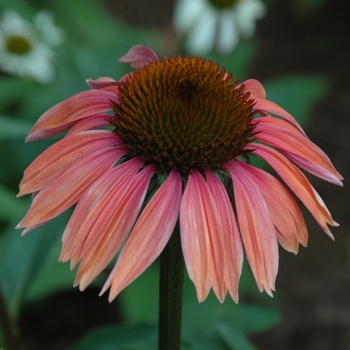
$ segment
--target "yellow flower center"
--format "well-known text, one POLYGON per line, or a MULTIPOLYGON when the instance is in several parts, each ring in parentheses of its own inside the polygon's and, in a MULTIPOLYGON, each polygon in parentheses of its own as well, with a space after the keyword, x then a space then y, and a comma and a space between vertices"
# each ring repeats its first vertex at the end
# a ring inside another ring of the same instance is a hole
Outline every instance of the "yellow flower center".
POLYGON ((252 140, 254 128, 252 106, 254 101, 249 98, 250 94, 244 92, 244 86, 237 87, 238 79, 231 83, 232 73, 227 74, 226 69, 208 60, 194 57, 178 57, 152 63, 141 68, 130 76, 120 90, 120 104, 113 104, 115 115, 111 120, 111 124, 115 126, 115 133, 123 140, 128 151, 128 155, 132 157, 139 157, 147 163, 155 163, 161 171, 168 172, 172 169, 176 169, 183 174, 188 174, 193 168, 202 172, 206 169, 216 170, 221 169, 224 162, 240 156, 246 156, 247 151, 243 148, 252 140))
POLYGON ((240 0, 208 0, 210 4, 211 4, 215 7, 221 10, 221 9, 230 8, 234 7, 240 0))
POLYGON ((20 55, 24 55, 31 51, 32 46, 29 40, 26 38, 22 36, 10 36, 9 38, 8 36, 6 43, 6 47, 7 51, 13 54, 20 55))

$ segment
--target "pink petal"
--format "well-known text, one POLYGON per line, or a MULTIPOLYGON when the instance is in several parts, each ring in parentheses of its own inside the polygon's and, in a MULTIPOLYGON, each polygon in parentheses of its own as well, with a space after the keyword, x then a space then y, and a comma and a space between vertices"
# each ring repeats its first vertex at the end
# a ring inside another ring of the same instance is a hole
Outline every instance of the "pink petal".
POLYGON ((216 254, 223 252, 222 241, 220 235, 223 230, 222 223, 219 218, 219 214, 212 195, 206 182, 198 171, 194 170, 189 175, 187 184, 184 193, 180 211, 180 227, 182 248, 185 262, 189 276, 195 285, 199 302, 204 301, 208 295, 211 285, 218 294, 219 300, 223 300, 222 291, 223 287, 224 263, 224 259, 216 254), (213 252, 216 248, 218 251, 213 252))
POLYGON ((268 206, 259 186, 251 176, 250 172, 240 164, 242 162, 228 161, 225 166, 233 180, 235 201, 239 225, 248 261, 250 265, 260 291, 265 290, 268 295, 272 296, 272 292, 275 288, 275 281, 278 269, 278 246, 275 228, 269 210, 268 206))
POLYGON ((283 120, 272 118, 259 118, 255 130, 257 133, 256 137, 257 139, 275 147, 299 166, 310 172, 312 174, 332 183, 342 186, 340 179, 343 179, 336 170, 327 156, 323 151, 307 138, 298 132, 283 120))
POLYGON ((332 219, 331 215, 319 195, 311 185, 303 173, 285 157, 277 151, 271 148, 261 144, 255 143, 254 145, 255 149, 252 153, 263 159, 270 164, 286 183, 305 205, 325 232, 333 239, 334 238, 327 225, 327 223, 333 226, 339 225, 332 219))
POLYGON ((141 68, 143 66, 147 65, 152 62, 157 62, 158 58, 154 51, 149 48, 145 46, 139 45, 135 45, 128 51, 126 55, 122 56, 118 61, 120 62, 127 63, 132 63, 131 67, 135 69, 141 68))
MULTIPOLYGON (((108 121, 112 116, 109 114, 99 113, 101 114, 96 114, 90 117, 87 117, 83 119, 81 119, 74 123, 65 136, 66 137, 75 133, 93 129, 97 129, 105 127, 110 127, 111 125, 112 124, 108 121)), ((117 138, 121 141, 114 133, 117 140, 117 138)))
POLYGON ((81 258, 87 248, 102 236, 102 229, 116 212, 115 207, 122 199, 134 181, 136 174, 141 167, 143 162, 137 158, 135 158, 113 168, 109 169, 97 179, 83 195, 79 201, 70 219, 64 232, 62 241, 63 247, 60 256, 60 261, 66 261, 72 258, 72 269, 81 258))
POLYGON ((304 131, 295 119, 289 113, 279 106, 273 102, 264 99, 258 98, 254 98, 255 103, 253 107, 254 110, 260 112, 260 111, 274 114, 281 117, 290 123, 298 130, 303 134, 305 135, 304 131))
POLYGON ((111 285, 109 300, 112 301, 117 295, 123 289, 140 275, 160 254, 169 240, 178 219, 179 212, 182 194, 182 185, 181 176, 175 171, 171 171, 167 179, 154 195, 141 214, 121 253, 115 266, 104 286, 100 294, 104 293, 111 285))
POLYGON ((250 79, 243 82, 239 85, 238 84, 237 89, 240 85, 244 85, 245 87, 245 92, 249 91, 254 98, 266 99, 266 93, 264 88, 262 84, 258 81, 254 79, 250 79))
MULTIPOLYGON (((215 237, 217 242, 212 244, 214 252, 214 258, 224 265, 224 276, 223 280, 225 285, 234 301, 238 304, 238 285, 243 263, 243 250, 241 238, 239 230, 230 199, 224 186, 212 172, 208 171, 206 173, 207 182, 216 206, 218 210, 219 219, 222 223, 222 232, 215 232, 215 237), (218 255, 223 257, 224 261, 218 260, 218 255)), ((216 295, 220 295, 220 293, 216 291, 216 295)))
POLYGON ((259 187, 265 199, 275 226, 277 230, 277 237, 279 242, 283 247, 285 249, 294 253, 298 253, 298 244, 300 243, 305 246, 307 245, 308 234, 304 219, 300 209, 293 197, 285 187, 274 177, 270 174, 262 170, 239 161, 240 165, 248 171, 259 187))
POLYGON ((54 218, 74 204, 79 200, 82 195, 95 180, 109 168, 113 166, 118 159, 122 156, 124 152, 113 148, 106 150, 102 150, 95 152, 91 155, 86 157, 80 162, 75 164, 71 167, 57 179, 38 193, 34 199, 30 208, 24 219, 20 223, 17 227, 25 227, 40 223, 54 218))
MULTIPOLYGON (((84 290, 107 265, 116 254, 127 237, 135 223, 141 209, 148 187, 150 179, 154 172, 155 167, 150 165, 131 179, 130 185, 126 191, 115 191, 110 198, 111 202, 103 211, 102 218, 98 218, 94 224, 93 231, 90 235, 93 239, 88 238, 91 243, 86 243, 87 248, 83 255, 76 277, 75 285, 80 284, 80 290, 84 290), (113 211, 111 216, 106 210, 113 211)), ((106 197, 103 201, 108 200, 106 197)), ((119 183, 119 186, 123 184, 119 183)))
POLYGON ((94 80, 90 78, 86 80, 87 85, 91 88, 94 89, 99 89, 104 88, 115 87, 123 85, 123 83, 119 81, 117 81, 111 78, 107 77, 101 77, 95 80, 94 80))
POLYGON ((100 89, 101 90, 95 90, 85 91, 72 96, 66 100, 56 105, 43 114, 38 120, 30 132, 26 140, 26 142, 53 136, 67 129, 72 126, 72 122, 76 122, 77 120, 85 118, 95 114, 111 110, 111 100, 118 104, 119 102, 118 96, 114 93, 100 89))
POLYGON ((42 153, 31 163, 25 171, 23 178, 20 184, 20 191, 18 196, 22 196, 32 192, 38 191, 57 179, 73 165, 81 161, 93 153, 102 149, 106 149, 113 145, 118 141, 118 137, 109 131, 95 131, 76 134, 70 137, 67 137, 57 142, 42 153))

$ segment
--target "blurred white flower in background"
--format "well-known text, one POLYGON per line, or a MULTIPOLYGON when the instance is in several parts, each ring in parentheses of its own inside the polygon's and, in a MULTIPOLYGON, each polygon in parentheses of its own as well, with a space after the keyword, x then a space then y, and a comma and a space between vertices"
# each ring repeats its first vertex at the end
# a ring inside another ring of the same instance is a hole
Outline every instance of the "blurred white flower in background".
POLYGON ((0 70, 12 74, 31 78, 42 84, 47 84, 51 82, 55 79, 55 72, 53 64, 54 54, 53 48, 59 46, 63 41, 63 33, 61 29, 54 25, 52 16, 47 12, 43 11, 38 13, 34 18, 34 25, 20 16, 18 13, 12 10, 6 10, 2 12, 0 20, 0 70))
POLYGON ((264 16, 266 9, 263 3, 258 0, 178 0, 175 7, 174 16, 174 25, 176 30, 182 35, 187 35, 185 44, 188 52, 194 54, 204 54, 214 50, 220 53, 227 54, 234 50, 239 41, 240 37, 249 37, 254 33, 256 20, 264 16))

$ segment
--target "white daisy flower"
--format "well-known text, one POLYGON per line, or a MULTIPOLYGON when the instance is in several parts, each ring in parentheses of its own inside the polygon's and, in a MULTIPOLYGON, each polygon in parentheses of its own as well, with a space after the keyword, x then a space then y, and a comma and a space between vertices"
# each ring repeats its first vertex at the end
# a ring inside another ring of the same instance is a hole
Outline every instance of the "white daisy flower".
POLYGON ((240 37, 249 37, 254 33, 256 20, 264 16, 266 9, 264 5, 258 0, 178 0, 175 7, 174 16, 174 26, 181 35, 186 34, 187 36, 185 45, 188 52, 198 55, 207 53, 213 50, 226 54, 234 50, 239 41, 240 37))
POLYGON ((54 53, 52 47, 61 44, 63 40, 63 34, 60 28, 53 25, 52 17, 46 12, 39 12, 34 19, 35 26, 21 17, 14 10, 4 10, 0 19, 0 69, 5 72, 23 77, 28 77, 46 85, 55 79, 55 73, 53 63, 54 53))

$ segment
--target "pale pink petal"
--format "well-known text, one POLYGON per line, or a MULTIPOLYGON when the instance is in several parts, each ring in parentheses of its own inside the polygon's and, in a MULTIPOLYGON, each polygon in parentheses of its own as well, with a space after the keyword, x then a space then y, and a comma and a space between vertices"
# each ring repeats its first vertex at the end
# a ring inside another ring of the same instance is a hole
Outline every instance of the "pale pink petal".
MULTIPOLYGON (((150 165, 143 170, 131 179, 130 187, 125 191, 115 191, 110 197, 111 203, 103 210, 102 217, 97 219, 92 228, 91 237, 88 237, 87 248, 83 255, 74 284, 80 284, 80 290, 84 290, 108 264, 118 251, 130 232, 139 214, 147 192, 150 179, 154 173, 155 167, 150 165), (107 210, 112 211, 111 215, 105 211, 107 210)), ((141 234, 137 239, 143 239, 148 231, 147 225, 143 225, 141 234)), ((126 264, 130 264, 136 269, 136 264, 126 255, 126 264)), ((145 251, 138 256, 132 256, 141 263, 142 257, 146 257, 145 251)), ((119 278, 123 272, 116 274, 115 280, 119 282, 119 278)), ((128 276, 130 278, 132 269, 129 265, 130 270, 128 276)), ((124 185, 119 181, 119 187, 124 185)), ((124 250, 129 245, 126 243, 124 250)), ((132 239, 133 235, 132 233, 129 239, 132 239)))
POLYGON ((258 98, 254 99, 255 103, 253 107, 253 110, 260 112, 260 111, 269 113, 274 114, 281 117, 290 123, 298 130, 304 135, 306 134, 299 124, 294 118, 294 117, 282 108, 273 102, 264 99, 258 98))
POLYGON ((107 77, 101 77, 95 80, 94 80, 90 78, 86 80, 87 85, 91 88, 94 89, 99 89, 103 88, 114 87, 123 85, 123 83, 119 81, 117 81, 111 78, 107 77))
MULTIPOLYGON (((111 124, 109 120, 112 116, 113 115, 102 113, 98 114, 96 114, 90 117, 87 117, 83 119, 81 119, 74 123, 65 136, 66 137, 75 133, 93 129, 97 129, 107 127, 111 127, 111 124)), ((118 135, 114 134, 116 138, 121 144, 121 140, 116 136, 118 135)))
POLYGON ((254 98, 266 99, 266 93, 264 88, 262 84, 257 80, 253 79, 250 79, 243 82, 239 85, 238 84, 237 89, 240 85, 244 85, 245 87, 245 92, 249 91, 254 98))
POLYGON ((332 218, 329 212, 321 198, 309 182, 303 173, 287 159, 287 158, 277 151, 271 148, 261 144, 255 143, 254 145, 255 149, 252 153, 263 159, 270 164, 286 183, 305 205, 325 232, 333 239, 334 238, 327 225, 327 223, 333 226, 337 226, 337 223, 332 218))
POLYGON ((141 68, 141 67, 153 62, 157 62, 158 58, 154 51, 149 48, 145 46, 139 45, 135 45, 128 51, 126 55, 122 56, 118 61, 120 62, 127 63, 131 63, 131 67, 135 69, 141 68))
POLYGON ((65 229, 62 240, 63 245, 59 261, 66 261, 72 258, 72 268, 79 261, 86 250, 96 239, 102 235, 99 233, 108 220, 114 215, 115 211, 114 207, 126 193, 133 182, 137 172, 142 166, 143 162, 137 158, 135 158, 113 168, 109 169, 96 180, 83 195, 79 201, 65 229))
POLYGON ((114 268, 104 286, 100 294, 104 293, 111 285, 109 300, 112 301, 117 295, 123 289, 141 274, 160 254, 169 240, 178 219, 182 193, 182 182, 180 174, 175 171, 171 171, 168 178, 156 192, 139 217, 122 251, 114 268))
POLYGON ((62 139, 47 149, 36 158, 28 167, 25 171, 23 178, 20 184, 20 190, 18 197, 40 190, 57 179, 73 165, 81 161, 93 153, 102 149, 106 149, 114 145, 120 139, 110 131, 95 131, 76 134, 73 136, 62 139))
POLYGON ((341 177, 334 167, 326 154, 310 140, 294 129, 290 128, 290 124, 282 120, 274 118, 259 118, 255 130, 257 139, 275 147, 282 153, 295 162, 299 166, 310 172, 312 174, 332 183, 342 186, 341 177))
POLYGON ((265 199, 275 226, 277 230, 277 237, 279 242, 286 250, 294 253, 298 253, 298 244, 300 243, 305 246, 307 245, 308 235, 306 225, 301 210, 291 194, 280 181, 265 171, 239 161, 241 166, 249 171, 250 175, 258 185, 265 199))
POLYGON ((259 289, 261 291, 265 290, 268 295, 272 296, 272 290, 275 290, 275 281, 278 269, 278 246, 275 228, 269 210, 268 206, 260 188, 252 178, 249 170, 242 167, 241 162, 231 161, 224 164, 233 180, 235 202, 239 226, 248 261, 252 270, 259 289))
POLYGON ((109 168, 113 166, 118 159, 123 155, 124 151, 112 148, 106 150, 102 150, 95 152, 90 156, 85 157, 81 162, 75 164, 71 167, 57 179, 38 193, 34 199, 30 208, 24 219, 18 224, 17 228, 25 227, 40 223, 54 218, 74 204, 79 200, 82 195, 95 180, 109 168))
POLYGON ((224 186, 212 172, 208 171, 205 173, 207 180, 207 182, 216 206, 218 210, 219 219, 222 223, 222 232, 215 232, 216 240, 215 244, 213 243, 214 256, 221 255, 224 259, 223 263, 224 265, 224 276, 223 280, 228 291, 235 302, 238 303, 238 285, 241 273, 243 261, 243 250, 241 238, 239 230, 230 199, 224 186))
POLYGON ((180 211, 180 223, 181 241, 184 258, 189 276, 195 285, 199 302, 204 301, 208 294, 211 286, 215 286, 214 291, 220 291, 223 281, 223 261, 218 262, 219 256, 213 257, 213 245, 218 242, 217 234, 223 231, 222 223, 219 219, 219 214, 212 195, 206 182, 198 171, 193 170, 189 175, 187 184, 184 193, 180 211))
POLYGON ((85 91, 72 96, 51 108, 40 117, 30 132, 26 140, 26 142, 53 136, 67 129, 72 126, 72 122, 91 116, 95 114, 111 110, 111 101, 119 103, 118 97, 115 93, 99 89, 101 90, 95 90, 85 91))

